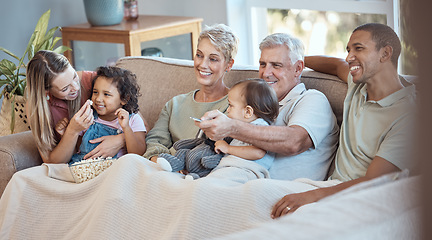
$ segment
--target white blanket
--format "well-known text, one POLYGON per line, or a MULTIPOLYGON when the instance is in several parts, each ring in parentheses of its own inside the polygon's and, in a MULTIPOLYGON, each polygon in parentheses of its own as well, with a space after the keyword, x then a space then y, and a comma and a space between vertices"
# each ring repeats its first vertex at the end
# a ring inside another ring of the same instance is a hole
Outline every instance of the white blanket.
POLYGON ((417 213, 419 206, 416 196, 419 191, 418 178, 405 178, 394 182, 390 177, 374 180, 373 184, 369 183, 325 199, 317 203, 304 206, 295 213, 277 220, 270 219, 271 208, 280 198, 289 193, 305 191, 321 186, 333 185, 338 182, 286 181, 267 179, 247 180, 262 176, 252 169, 245 170, 238 167, 223 167, 207 177, 194 180, 185 179, 181 174, 162 171, 153 163, 137 155, 128 154, 116 161, 111 167, 94 179, 80 184, 59 180, 48 176, 48 168, 44 166, 35 167, 17 172, 10 181, 0 201, 0 239, 176 239, 198 239, 215 238, 254 239, 274 236, 274 239, 286 239, 291 236, 295 239, 372 239, 379 235, 381 239, 395 239, 390 236, 407 236, 407 239, 419 239, 417 213))

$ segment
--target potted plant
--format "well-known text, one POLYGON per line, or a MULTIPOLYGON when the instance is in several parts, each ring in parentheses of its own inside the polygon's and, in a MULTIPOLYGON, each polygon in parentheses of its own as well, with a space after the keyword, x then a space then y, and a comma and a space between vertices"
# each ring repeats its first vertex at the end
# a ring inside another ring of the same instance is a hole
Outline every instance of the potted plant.
MULTIPOLYGON (((24 107, 25 102, 24 95, 26 84, 26 70, 27 64, 33 57, 36 52, 40 50, 51 50, 60 53, 70 49, 65 46, 60 46, 55 49, 54 48, 58 41, 61 40, 61 37, 54 37, 55 32, 61 28, 57 26, 47 31, 48 24, 50 16, 50 9, 39 18, 34 31, 29 41, 26 49, 21 58, 18 57, 7 49, 0 47, 0 50, 12 57, 18 63, 15 63, 7 59, 0 60, 0 89, 3 87, 0 97, 4 97, 2 102, 2 106, 0 116, 0 127, 9 126, 10 133, 14 133, 15 127, 15 116, 17 112, 20 115, 24 122, 25 128, 19 130, 21 131, 28 130, 28 123, 26 123, 24 107), (21 103, 17 104, 18 100, 21 103)), ((1 131, 0 135, 5 135, 1 131)))

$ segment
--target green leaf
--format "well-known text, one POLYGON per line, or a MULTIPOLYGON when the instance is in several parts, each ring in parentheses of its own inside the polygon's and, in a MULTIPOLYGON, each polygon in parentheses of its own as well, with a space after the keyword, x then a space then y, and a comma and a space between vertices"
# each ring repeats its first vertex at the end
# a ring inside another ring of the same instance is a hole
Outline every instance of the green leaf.
POLYGON ((11 86, 13 86, 14 82, 14 80, 13 75, 11 78, 11 75, 5 75, 6 79, 5 80, 6 82, 4 84, 0 85, 0 87, 4 85, 8 85, 7 89, 12 89, 11 86))
POLYGON ((29 60, 33 58, 35 53, 34 45, 30 45, 30 48, 26 51, 28 51, 28 58, 29 60))
MULTIPOLYGON (((20 65, 21 65, 25 55, 30 51, 33 51, 34 53, 34 43, 33 45, 34 40, 36 37, 36 32, 34 32, 34 34, 33 32, 29 41, 26 49, 24 53, 24 55, 20 60, 20 65)), ((29 54, 28 59, 30 60, 32 57, 31 58, 29 54)), ((33 53, 31 56, 32 56, 35 54, 33 53)))
POLYGON ((37 34, 35 40, 35 45, 36 45, 42 41, 46 33, 48 27, 48 23, 50 18, 50 9, 42 15, 38 21, 37 26, 36 24, 35 32, 37 32, 37 34))
POLYGON ((12 62, 6 59, 2 59, 4 60, 0 61, 0 72, 5 75, 14 75, 14 73, 17 69, 17 66, 12 62))
POLYGON ((50 30, 47 34, 40 42, 36 44, 35 50, 36 52, 40 50, 51 50, 53 49, 53 45, 52 44, 55 30, 59 29, 57 28, 59 27, 55 27, 51 29, 50 30))
POLYGON ((11 121, 10 125, 11 135, 14 131, 15 123, 15 112, 14 108, 15 102, 15 96, 13 96, 11 100, 11 121))
POLYGON ((55 52, 61 54, 65 52, 65 51, 72 50, 72 49, 66 46, 62 45, 63 46, 60 46, 53 50, 55 52))
POLYGON ((21 84, 22 88, 22 96, 26 95, 23 93, 25 93, 27 80, 26 80, 22 82, 24 83, 21 84))
MULTIPOLYGON (((58 27, 60 26, 54 27, 47 31, 49 19, 50 19, 50 9, 40 17, 32 34, 25 50, 21 58, 20 58, 8 50, 0 46, 0 50, 11 56, 18 61, 18 65, 6 59, 0 60, 0 78, 0 87, 3 87, 3 91, 1 92, 0 96, 4 96, 6 94, 10 94, 11 96, 18 95, 24 95, 26 84, 26 76, 25 72, 27 64, 34 56, 37 51, 42 50, 52 50, 61 38, 59 37, 54 37, 56 31, 62 28, 58 27), (28 61, 25 61, 26 56, 28 61)), ((71 49, 65 46, 59 46, 54 51, 61 54, 63 52, 71 49)))
POLYGON ((16 55, 12 53, 8 50, 2 47, 0 47, 0 50, 11 56, 16 59, 19 60, 19 59, 16 55))
POLYGON ((37 52, 41 50, 52 50, 50 49, 49 48, 50 42, 48 41, 44 42, 41 42, 39 45, 35 46, 35 52, 37 52))
POLYGON ((54 47, 57 43, 57 42, 63 38, 60 37, 55 37, 52 43, 51 49, 54 49, 54 47))
POLYGON ((56 27, 51 28, 47 33, 45 36, 43 41, 45 41, 49 39, 52 39, 53 38, 55 33, 60 27, 56 26, 56 27))
POLYGON ((5 85, 6 84, 10 86, 10 87, 7 87, 7 89, 11 89, 14 85, 16 82, 16 78, 18 78, 18 77, 15 72, 17 72, 17 68, 15 64, 12 62, 6 59, 2 59, 4 60, 0 61, 0 71, 1 75, 5 77, 7 79, 4 79, 6 82, 0 85, 1 86, 5 85))
POLYGON ((20 80, 17 87, 16 92, 17 95, 24 96, 25 87, 26 83, 26 78, 24 78, 20 80))
POLYGON ((10 94, 15 94, 16 91, 19 87, 19 82, 17 82, 14 87, 10 92, 10 94))
MULTIPOLYGON (((9 83, 9 80, 5 80, 1 79, 0 82, 0 88, 9 83)), ((5 91, 5 89, 2 90, 5 91)))
POLYGON ((53 36, 47 36, 49 35, 45 36, 43 40, 37 44, 35 46, 35 52, 42 50, 52 50, 51 45, 51 44, 53 40, 53 36))

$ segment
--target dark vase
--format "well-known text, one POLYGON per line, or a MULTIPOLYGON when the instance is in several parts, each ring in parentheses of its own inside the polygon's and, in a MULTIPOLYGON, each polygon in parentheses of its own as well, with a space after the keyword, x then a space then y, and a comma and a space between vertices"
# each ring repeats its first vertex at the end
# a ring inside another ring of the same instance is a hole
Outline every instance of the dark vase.
POLYGON ((132 0, 128 0, 124 2, 124 18, 129 21, 138 19, 138 1, 132 0))

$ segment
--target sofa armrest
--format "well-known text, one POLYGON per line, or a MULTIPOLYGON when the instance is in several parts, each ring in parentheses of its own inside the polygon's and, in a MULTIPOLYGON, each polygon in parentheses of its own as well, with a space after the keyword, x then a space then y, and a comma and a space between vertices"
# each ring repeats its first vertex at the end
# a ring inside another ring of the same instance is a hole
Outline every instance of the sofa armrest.
POLYGON ((43 164, 39 153, 30 130, 24 132, 18 133, 0 137, 0 195, 2 194, 7 184, 15 172, 31 167, 43 164))

